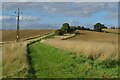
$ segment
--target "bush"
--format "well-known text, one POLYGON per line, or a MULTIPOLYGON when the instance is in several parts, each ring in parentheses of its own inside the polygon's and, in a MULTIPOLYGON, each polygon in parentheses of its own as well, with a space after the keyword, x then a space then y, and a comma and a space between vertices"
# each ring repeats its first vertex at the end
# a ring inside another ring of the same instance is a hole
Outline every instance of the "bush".
POLYGON ((63 35, 64 33, 65 32, 61 29, 59 29, 55 31, 55 34, 58 35, 63 35))

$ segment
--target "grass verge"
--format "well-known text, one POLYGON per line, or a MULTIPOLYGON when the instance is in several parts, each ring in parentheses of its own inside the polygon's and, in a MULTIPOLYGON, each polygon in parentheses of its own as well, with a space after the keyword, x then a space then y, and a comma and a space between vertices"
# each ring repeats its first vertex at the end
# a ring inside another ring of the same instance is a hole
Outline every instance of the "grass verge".
POLYGON ((46 45, 42 43, 37 42, 37 43, 29 45, 30 56, 32 57, 32 64, 36 72, 35 75, 38 78, 117 78, 118 76, 118 67, 117 62, 113 60, 114 61, 107 61, 93 60, 81 55, 76 55, 70 52, 66 51, 53 47, 46 45))

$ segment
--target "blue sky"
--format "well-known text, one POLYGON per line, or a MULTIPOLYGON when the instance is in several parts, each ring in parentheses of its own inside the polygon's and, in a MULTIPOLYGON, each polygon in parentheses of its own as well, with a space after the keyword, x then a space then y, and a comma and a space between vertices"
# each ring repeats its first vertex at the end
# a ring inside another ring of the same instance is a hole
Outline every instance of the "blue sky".
POLYGON ((108 27, 113 27, 113 26, 117 27, 118 25, 118 3, 116 2, 3 2, 2 5, 2 15, 0 18, 1 21, 2 19, 2 29, 16 29, 16 14, 13 12, 17 11, 18 6, 21 9, 19 10, 23 12, 24 13, 20 14, 20 29, 54 29, 60 28, 61 25, 66 22, 70 24, 71 25, 79 26, 83 26, 91 28, 93 28, 93 25, 98 22, 105 24, 108 27))

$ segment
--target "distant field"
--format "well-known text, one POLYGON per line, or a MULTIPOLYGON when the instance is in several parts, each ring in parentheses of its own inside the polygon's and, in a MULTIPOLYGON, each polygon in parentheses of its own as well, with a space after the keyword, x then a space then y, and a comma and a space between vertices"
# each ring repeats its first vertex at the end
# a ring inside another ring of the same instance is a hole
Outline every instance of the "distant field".
POLYGON ((120 29, 103 29, 101 30, 109 33, 113 33, 117 34, 120 33, 120 29))
MULTIPOLYGON (((50 32, 54 31, 55 30, 51 30, 47 29, 49 30, 20 30, 20 39, 23 39, 35 36, 39 35, 43 35, 50 32)), ((16 40, 16 31, 14 30, 2 30, 2 41, 12 41, 16 40)))
POLYGON ((68 39, 71 40, 79 40, 90 41, 95 42, 93 41, 98 42, 105 42, 109 43, 107 42, 114 43, 118 43, 118 34, 107 33, 101 32, 102 33, 98 32, 88 31, 81 30, 78 32, 80 33, 75 36, 75 37, 68 39))

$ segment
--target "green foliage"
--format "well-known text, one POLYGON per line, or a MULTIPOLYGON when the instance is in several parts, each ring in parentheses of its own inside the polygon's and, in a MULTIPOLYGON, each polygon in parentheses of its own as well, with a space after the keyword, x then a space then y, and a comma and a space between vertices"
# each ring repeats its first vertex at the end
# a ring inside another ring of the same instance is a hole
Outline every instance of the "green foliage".
POLYGON ((61 29, 56 30, 55 33, 57 35, 63 35, 65 33, 72 33, 77 29, 75 27, 71 26, 70 27, 68 23, 64 23, 61 28, 61 29))
POLYGON ((55 34, 58 35, 63 35, 64 33, 65 32, 61 29, 59 29, 55 31, 55 34))
POLYGON ((68 23, 64 23, 61 28, 65 33, 69 33, 70 27, 68 23))
POLYGON ((86 28, 83 26, 72 26, 77 30, 86 30, 90 31, 91 29, 90 28, 86 28))
POLYGON ((111 27, 111 29, 115 29, 115 27, 111 27))
POLYGON ((74 27, 70 26, 70 28, 68 32, 71 33, 72 33, 77 29, 74 27))
POLYGON ((98 23, 97 22, 94 26, 94 30, 98 32, 102 32, 102 29, 105 28, 106 30, 107 27, 103 25, 105 24, 98 23))
POLYGON ((117 78, 118 76, 118 68, 117 64, 119 63, 112 61, 106 61, 92 60, 82 55, 76 55, 67 51, 66 51, 53 47, 40 43, 36 43, 29 46, 30 54, 32 58, 32 64, 36 72, 35 74, 37 78, 98 78, 96 77, 103 78, 117 78))

